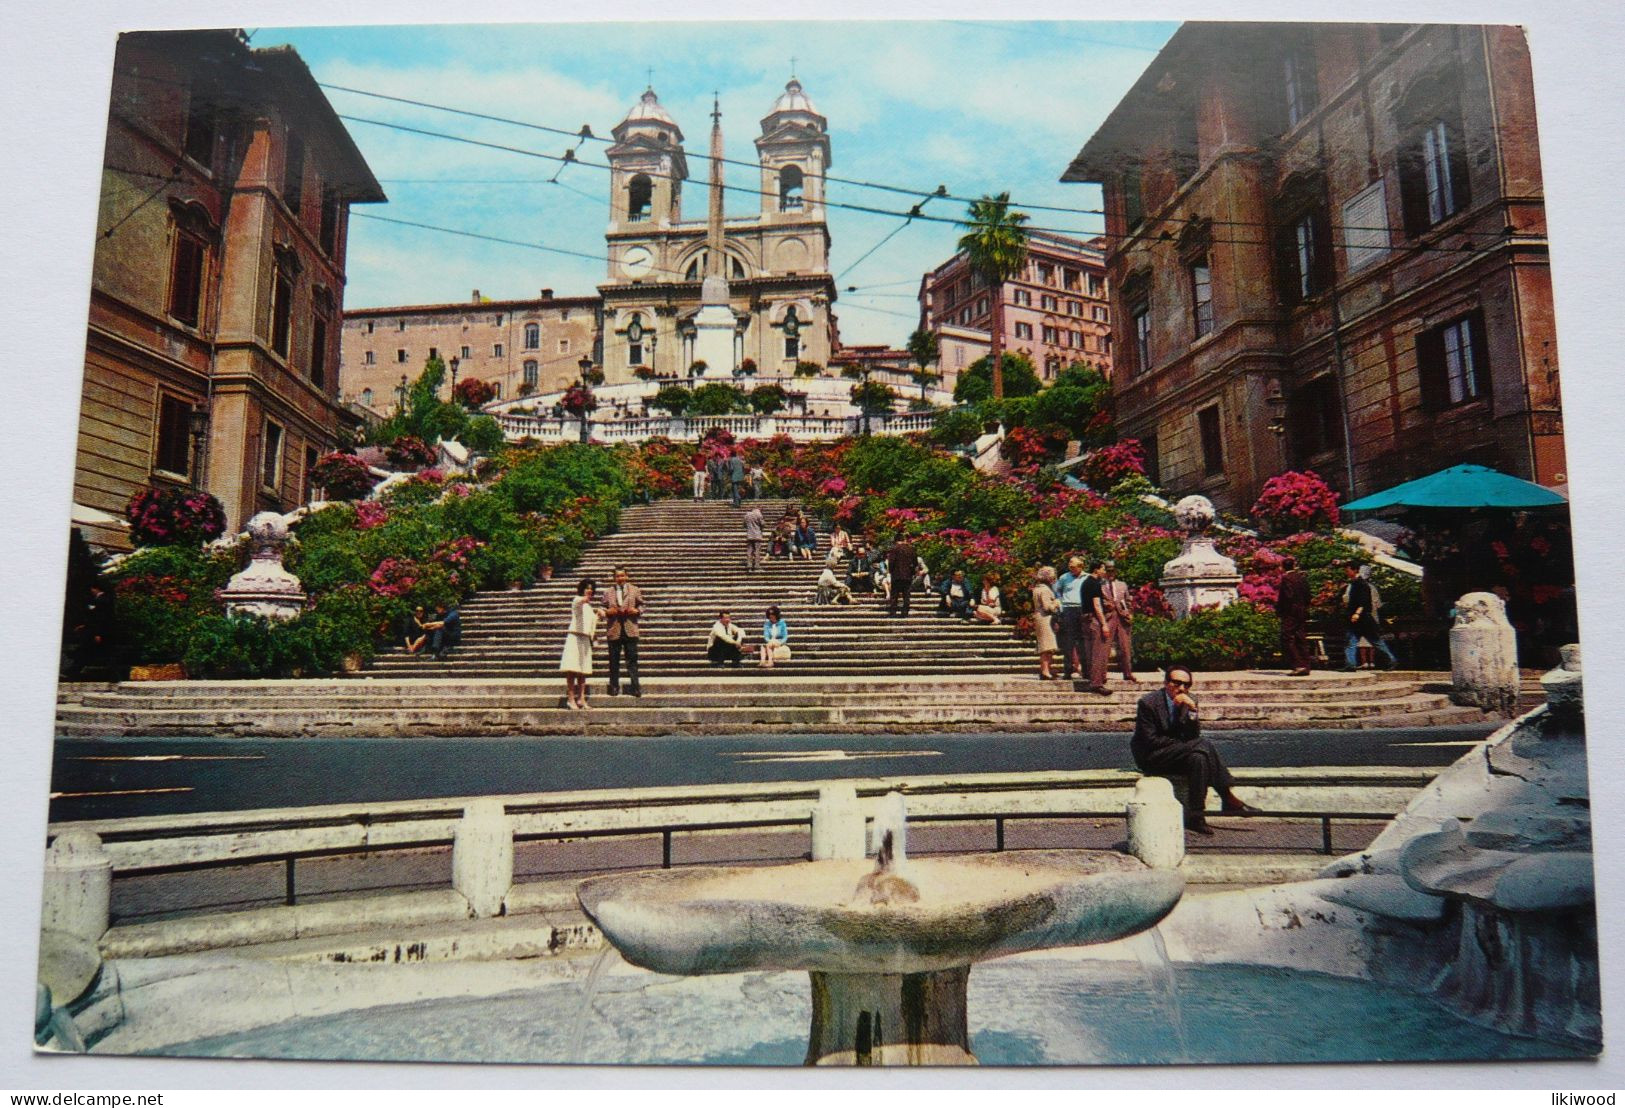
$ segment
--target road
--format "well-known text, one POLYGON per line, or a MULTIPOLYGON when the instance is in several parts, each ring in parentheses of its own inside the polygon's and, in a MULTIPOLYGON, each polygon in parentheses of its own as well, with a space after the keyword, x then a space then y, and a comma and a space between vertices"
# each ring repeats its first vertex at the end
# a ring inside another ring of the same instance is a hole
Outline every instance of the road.
MULTIPOLYGON (((1096 733, 723 736, 332 739, 155 738, 57 739, 53 762, 50 819, 62 821, 474 795, 901 775, 1132 768, 1125 733, 1096 733)), ((1420 729, 1212 732, 1211 737, 1231 767, 1272 768, 1323 765, 1447 766, 1495 728, 1488 724, 1420 729)))

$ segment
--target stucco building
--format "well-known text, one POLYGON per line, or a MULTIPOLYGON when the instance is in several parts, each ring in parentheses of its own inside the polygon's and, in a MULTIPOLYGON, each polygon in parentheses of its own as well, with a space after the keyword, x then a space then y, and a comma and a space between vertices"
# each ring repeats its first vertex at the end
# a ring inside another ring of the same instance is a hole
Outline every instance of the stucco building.
MULTIPOLYGON (((557 297, 545 287, 538 298, 523 300, 489 300, 475 290, 468 302, 348 310, 344 319, 340 366, 342 399, 387 415, 398 407, 402 377, 415 381, 429 358, 437 355, 449 366, 455 358, 458 380, 476 378, 494 386, 499 400, 561 390, 580 377, 579 362, 584 356, 597 362, 599 297, 557 297)), ((449 400, 452 383, 449 372, 441 394, 449 400)))
POLYGON ((790 374, 798 361, 828 362, 836 339, 831 309, 836 293, 829 271, 829 237, 824 208, 824 174, 832 163, 828 124, 793 78, 762 121, 755 142, 760 168, 745 187, 758 193, 755 213, 745 218, 725 216, 720 110, 713 114, 707 213, 685 220, 683 188, 690 175, 683 131, 649 88, 613 132, 614 141, 606 153, 611 167, 608 281, 598 287, 603 301, 603 368, 608 384, 630 381, 637 370, 686 379, 695 360, 705 360, 709 376, 727 377, 748 358, 763 375, 790 374), (707 299, 706 277, 714 279, 707 299))
MULTIPOLYGON (((1099 239, 1086 242, 1046 232, 1034 232, 1029 236, 1027 265, 999 291, 1004 300, 1002 349, 1028 356, 1042 381, 1050 380, 1074 361, 1098 366, 1111 373, 1111 324, 1104 244, 1099 239)), ((961 251, 922 277, 919 294, 921 328, 937 334, 942 353, 939 366, 948 389, 961 370, 989 351, 993 314, 993 295, 961 251)))
MULTIPOLYGON (((338 402, 338 351, 349 204, 385 200, 376 180, 301 59, 291 48, 252 50, 237 31, 133 32, 120 36, 115 61, 91 290, 75 481, 76 520, 102 513, 118 518, 133 493, 146 484, 198 485, 220 498, 232 529, 261 509, 287 510, 306 499, 313 460, 337 446, 354 419, 338 402)), ((127 535, 118 527, 91 525, 86 538, 102 546, 127 547, 127 535)))
POLYGON ((1460 462, 1482 463, 1550 486, 1566 481, 1542 188, 1528 52, 1518 28, 1438 25, 1265 25, 1192 23, 1181 27, 1064 173, 1063 179, 1104 185, 1117 359, 1114 388, 1119 433, 1146 442, 1160 481, 1176 493, 1202 492, 1223 508, 1246 510, 1269 475, 1310 467, 1351 498, 1460 462))

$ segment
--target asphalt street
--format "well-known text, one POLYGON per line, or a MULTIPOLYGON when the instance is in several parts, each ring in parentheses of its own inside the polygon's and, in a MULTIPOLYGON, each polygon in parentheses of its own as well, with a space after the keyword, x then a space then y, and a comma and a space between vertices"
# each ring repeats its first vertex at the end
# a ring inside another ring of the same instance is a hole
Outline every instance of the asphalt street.
MULTIPOLYGON (((61 738, 55 742, 50 819, 62 821, 474 795, 883 776, 1132 768, 1126 732, 1094 733, 721 736, 332 739, 314 738, 61 738)), ((1232 767, 1370 766, 1445 767, 1494 729, 1494 723, 1424 729, 1211 732, 1210 737, 1232 767)))

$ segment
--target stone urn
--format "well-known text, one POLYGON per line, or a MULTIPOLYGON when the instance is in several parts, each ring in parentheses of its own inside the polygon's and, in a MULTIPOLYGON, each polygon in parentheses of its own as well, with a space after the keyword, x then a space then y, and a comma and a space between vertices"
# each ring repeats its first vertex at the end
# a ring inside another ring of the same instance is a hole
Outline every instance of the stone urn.
POLYGON ((1449 633, 1452 675, 1452 699, 1455 703, 1476 706, 1487 712, 1508 716, 1515 715, 1521 678, 1518 667, 1516 632, 1505 615, 1505 603, 1497 595, 1487 592, 1472 592, 1459 597, 1455 606, 1456 620, 1449 633))
POLYGON ((1180 555, 1165 563, 1159 584, 1176 618, 1181 620, 1200 607, 1225 607, 1236 600, 1241 579, 1234 562, 1217 551, 1210 533, 1216 517, 1212 503, 1204 496, 1194 495, 1181 499, 1172 509, 1177 521, 1186 534, 1180 555))
POLYGON ((282 566, 283 553, 290 539, 288 528, 282 517, 275 512, 261 512, 250 519, 245 528, 251 540, 251 560, 246 568, 234 576, 217 595, 225 604, 227 615, 248 614, 280 621, 293 619, 303 610, 306 596, 299 579, 282 566))

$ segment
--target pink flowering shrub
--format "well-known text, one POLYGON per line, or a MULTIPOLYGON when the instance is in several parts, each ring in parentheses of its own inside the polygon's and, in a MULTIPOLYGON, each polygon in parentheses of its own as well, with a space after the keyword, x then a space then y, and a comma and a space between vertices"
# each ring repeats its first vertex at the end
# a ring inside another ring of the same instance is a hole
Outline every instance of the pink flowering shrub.
POLYGON ((1010 429, 1000 447, 1001 456, 1018 470, 1034 470, 1050 457, 1058 457, 1065 447, 1065 435, 1047 434, 1031 427, 1022 426, 1010 429))
POLYGON ((1131 608, 1135 613, 1162 618, 1171 618, 1172 610, 1162 589, 1154 584, 1146 583, 1130 591, 1129 600, 1131 608))
POLYGON ((377 501, 360 501, 355 504, 356 517, 355 522, 356 530, 367 530, 380 525, 388 519, 389 511, 385 505, 377 501))
POLYGON ((1290 471, 1268 478, 1250 513, 1264 531, 1274 534, 1324 529, 1338 524, 1337 494, 1313 471, 1290 471))
POLYGON ((403 435, 386 447, 385 454, 389 463, 399 471, 414 471, 432 465, 437 457, 436 451, 420 438, 412 435, 403 435))
POLYGON ((817 494, 824 497, 839 498, 845 494, 847 489, 847 481, 841 477, 832 477, 823 481, 817 488, 817 494))
POLYGON ((137 491, 126 506, 126 516, 130 523, 132 542, 138 546, 189 545, 196 546, 219 537, 225 530, 225 514, 219 501, 211 495, 197 490, 149 487, 137 491))
POLYGON ((1081 466, 1081 479, 1092 488, 1105 493, 1121 481, 1130 476, 1145 476, 1145 452, 1138 439, 1126 439, 1090 452, 1081 466))
POLYGON ((332 452, 321 457, 310 474, 313 485, 323 490, 328 499, 352 501, 365 497, 376 484, 376 480, 363 460, 354 454, 341 452, 332 452))
POLYGON ((569 386, 560 399, 559 404, 566 412, 576 417, 596 410, 598 406, 596 398, 591 389, 579 383, 569 386))

